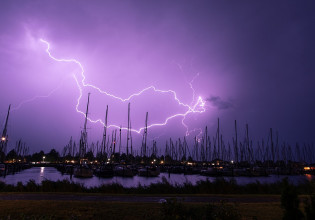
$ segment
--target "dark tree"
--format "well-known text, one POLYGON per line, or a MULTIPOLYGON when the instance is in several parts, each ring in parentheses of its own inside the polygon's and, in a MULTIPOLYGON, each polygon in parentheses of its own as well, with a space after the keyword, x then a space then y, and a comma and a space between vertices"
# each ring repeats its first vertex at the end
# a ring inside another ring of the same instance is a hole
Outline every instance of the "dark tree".
POLYGON ((18 156, 15 150, 13 148, 6 156, 6 160, 10 160, 17 159, 18 156))
POLYGON ((43 156, 45 155, 43 151, 38 152, 40 153, 34 153, 31 158, 32 161, 34 162, 38 162, 43 161, 43 156))
POLYGON ((54 149, 49 150, 51 151, 46 155, 45 161, 50 162, 56 162, 58 161, 60 156, 58 152, 54 149))

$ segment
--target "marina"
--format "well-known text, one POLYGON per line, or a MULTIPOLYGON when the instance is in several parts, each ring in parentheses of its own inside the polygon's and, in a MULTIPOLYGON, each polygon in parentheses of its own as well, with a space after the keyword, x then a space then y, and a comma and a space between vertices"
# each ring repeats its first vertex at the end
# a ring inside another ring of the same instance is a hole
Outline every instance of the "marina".
POLYGON ((8 142, 7 126, 9 119, 11 105, 9 106, 2 134, 0 151, 1 155, 0 173, 2 181, 8 184, 26 183, 31 180, 39 184, 44 180, 54 181, 68 179, 76 183, 80 183, 88 187, 96 187, 106 184, 118 183, 124 187, 135 187, 139 185, 147 186, 161 182, 167 182, 174 186, 178 185, 189 184, 195 185, 198 181, 208 180, 213 181, 217 178, 223 178, 227 180, 235 180, 237 184, 242 185, 255 182, 268 183, 278 182, 287 176, 293 184, 298 184, 304 181, 312 181, 315 170, 314 159, 315 153, 313 145, 297 145, 294 149, 285 143, 279 144, 277 132, 275 138, 272 128, 270 128, 268 140, 259 142, 254 146, 249 134, 249 127, 246 123, 244 141, 239 141, 238 127, 235 119, 234 123, 235 135, 232 139, 232 145, 224 140, 220 127, 220 119, 217 120, 217 131, 211 138, 206 125, 201 137, 195 136, 193 144, 189 143, 185 137, 174 140, 170 138, 166 141, 165 146, 158 146, 156 141, 152 141, 152 147, 147 143, 148 123, 148 111, 146 115, 140 151, 135 151, 133 146, 130 119, 130 102, 128 106, 128 119, 126 147, 123 152, 122 132, 119 128, 119 138, 115 129, 110 136, 107 128, 108 106, 106 108, 104 129, 101 144, 98 142, 89 144, 87 131, 90 97, 90 92, 87 98, 84 126, 81 132, 78 149, 72 137, 61 153, 54 149, 47 153, 41 152, 30 155, 29 149, 21 140, 17 142, 15 148, 6 154, 8 142))
POLYGON ((315 1, 243 1, 175 0, 171 1, 137 0, 114 1, 106 0, 54 0, 0 0, 0 81, 0 219, 69 220, 171 220, 175 219, 188 220, 212 219, 221 220, 315 220, 315 106, 314 41, 315 1))
MULTIPOLYGON (((67 179, 73 181, 73 182, 82 184, 87 187, 97 187, 103 184, 109 184, 118 183, 127 188, 132 187, 136 187, 140 184, 144 186, 147 186, 153 183, 158 183, 167 180, 170 184, 175 185, 181 185, 185 183, 190 183, 194 185, 199 181, 204 180, 214 181, 217 177, 210 177, 204 176, 197 174, 186 175, 182 174, 176 174, 160 173, 160 175, 156 177, 148 177, 136 175, 132 177, 112 176, 114 177, 105 178, 94 176, 90 178, 79 178, 73 176, 71 179, 69 174, 63 174, 53 167, 32 167, 32 168, 21 171, 13 175, 8 175, 4 177, 0 177, 0 181, 8 184, 12 184, 16 185, 19 181, 25 184, 30 180, 34 180, 38 185, 44 180, 49 180, 54 181, 67 179)), ((271 175, 267 177, 223 177, 227 180, 235 179, 237 183, 242 185, 250 183, 254 183, 258 181, 261 183, 273 183, 279 181, 287 177, 290 182, 297 184, 302 183, 306 181, 310 181, 315 179, 314 175, 271 175)))

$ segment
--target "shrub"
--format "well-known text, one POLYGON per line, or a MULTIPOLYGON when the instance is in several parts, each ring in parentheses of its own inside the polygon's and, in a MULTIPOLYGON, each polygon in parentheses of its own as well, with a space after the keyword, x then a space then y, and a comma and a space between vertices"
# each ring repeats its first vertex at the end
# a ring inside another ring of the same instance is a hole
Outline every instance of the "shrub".
POLYGON ((315 185, 313 181, 310 185, 309 192, 309 198, 304 201, 305 207, 306 220, 311 220, 315 219, 315 185))
POLYGON ((27 182, 25 189, 26 187, 26 191, 31 192, 35 192, 39 190, 39 186, 36 184, 35 180, 31 179, 27 182))
POLYGON ((305 208, 306 220, 314 220, 315 218, 315 195, 311 195, 310 198, 305 201, 305 208))
POLYGON ((298 220, 303 218, 304 217, 302 212, 299 209, 299 201, 297 192, 296 187, 288 183, 288 179, 286 177, 283 181, 283 191, 281 197, 281 205, 284 209, 284 214, 283 219, 286 220, 298 220))

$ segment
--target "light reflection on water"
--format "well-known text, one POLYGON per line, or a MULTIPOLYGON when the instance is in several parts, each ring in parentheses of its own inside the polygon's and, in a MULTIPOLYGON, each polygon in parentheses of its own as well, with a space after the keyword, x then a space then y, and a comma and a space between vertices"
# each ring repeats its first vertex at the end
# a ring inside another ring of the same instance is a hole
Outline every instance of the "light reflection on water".
MULTIPOLYGON (((131 178, 118 177, 106 178, 101 178, 94 176, 91 178, 84 179, 72 177, 72 181, 83 184, 87 187, 99 186, 103 184, 119 183, 126 187, 135 187, 140 184, 144 186, 150 185, 151 183, 155 183, 162 182, 162 178, 165 177, 168 182, 173 185, 177 184, 181 185, 188 182, 194 185, 199 181, 209 179, 210 181, 214 181, 216 177, 209 177, 198 175, 170 174, 166 173, 161 173, 159 177, 145 177, 135 176, 131 178)), ((41 183, 41 181, 46 179, 54 181, 66 179, 70 180, 70 175, 63 175, 53 167, 34 167, 29 169, 21 171, 21 172, 14 175, 8 175, 5 177, 0 177, 0 181, 2 181, 8 184, 17 184, 19 181, 25 184, 32 178, 36 183, 41 183)), ((283 178, 288 177, 289 181, 296 184, 306 181, 314 180, 315 178, 313 175, 285 176, 281 176, 273 175, 268 177, 234 177, 237 183, 242 185, 258 181, 261 183, 272 183, 277 181, 281 181, 283 178)), ((233 177, 225 177, 225 179, 229 180, 233 177)))
POLYGON ((305 174, 307 180, 310 181, 314 179, 314 176, 310 174, 305 174))
POLYGON ((41 175, 40 174, 41 177, 45 175, 44 174, 45 167, 41 167, 40 173, 41 175))

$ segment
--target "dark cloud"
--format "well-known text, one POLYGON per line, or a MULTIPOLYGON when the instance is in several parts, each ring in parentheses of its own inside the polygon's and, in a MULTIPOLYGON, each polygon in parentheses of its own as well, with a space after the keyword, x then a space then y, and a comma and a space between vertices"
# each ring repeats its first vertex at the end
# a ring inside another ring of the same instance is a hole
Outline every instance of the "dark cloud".
POLYGON ((217 96, 212 96, 209 98, 207 98, 207 101, 211 103, 212 105, 220 110, 224 110, 229 109, 234 107, 233 103, 230 101, 226 101, 221 99, 221 97, 217 96))

